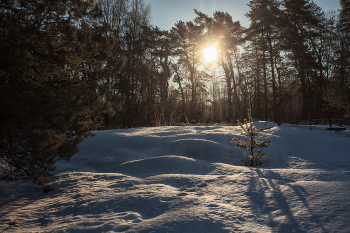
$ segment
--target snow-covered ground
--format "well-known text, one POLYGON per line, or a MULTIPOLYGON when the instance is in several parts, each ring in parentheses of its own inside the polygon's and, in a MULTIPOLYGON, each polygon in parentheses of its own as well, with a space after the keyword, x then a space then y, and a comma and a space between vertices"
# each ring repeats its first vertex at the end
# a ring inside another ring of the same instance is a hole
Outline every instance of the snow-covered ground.
MULTIPOLYGON (((295 126, 285 125, 279 126, 269 123, 272 128, 263 133, 273 141, 271 147, 261 149, 267 156, 260 167, 242 167, 240 161, 243 157, 243 149, 239 149, 229 142, 234 137, 241 137, 239 132, 235 131, 238 127, 221 125, 205 126, 196 125, 167 127, 123 129, 95 132, 97 137, 89 138, 80 145, 80 153, 76 155, 68 162, 62 161, 57 164, 57 169, 54 173, 54 191, 44 194, 41 188, 27 182, 0 180, 0 232, 252 232, 350 232, 350 130, 340 132, 326 131, 324 126, 295 126)), ((254 122, 259 129, 264 122, 254 122)))

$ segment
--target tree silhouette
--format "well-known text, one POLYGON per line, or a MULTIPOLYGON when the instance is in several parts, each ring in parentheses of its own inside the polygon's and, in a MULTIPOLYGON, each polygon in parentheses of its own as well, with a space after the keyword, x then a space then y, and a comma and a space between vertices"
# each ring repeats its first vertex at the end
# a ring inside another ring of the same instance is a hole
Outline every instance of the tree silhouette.
POLYGON ((253 148, 258 148, 267 147, 271 145, 271 140, 266 138, 263 134, 263 139, 260 143, 255 140, 255 136, 259 133, 264 130, 270 129, 272 127, 265 127, 268 121, 266 121, 262 128, 261 128, 257 130, 253 123, 250 113, 249 116, 249 123, 245 118, 244 122, 244 126, 239 120, 237 120, 242 131, 241 134, 250 138, 248 142, 243 141, 242 139, 238 140, 236 137, 232 139, 231 143, 236 144, 237 149, 238 148, 247 148, 247 150, 251 152, 250 156, 245 150, 243 153, 246 159, 242 159, 241 162, 246 166, 251 166, 253 167, 261 164, 260 158, 265 158, 266 156, 259 150, 255 155, 253 151, 255 149, 253 148))

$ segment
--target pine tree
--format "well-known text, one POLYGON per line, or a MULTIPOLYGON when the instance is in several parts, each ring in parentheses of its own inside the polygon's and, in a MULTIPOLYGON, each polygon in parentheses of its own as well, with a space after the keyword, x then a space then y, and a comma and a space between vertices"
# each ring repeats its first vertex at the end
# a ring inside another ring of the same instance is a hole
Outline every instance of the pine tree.
POLYGON ((317 97, 316 102, 318 106, 315 107, 321 110, 320 93, 323 88, 324 76, 324 57, 322 56, 323 48, 327 47, 322 40, 322 34, 327 31, 325 24, 326 20, 322 11, 313 1, 307 0, 284 0, 283 6, 284 8, 282 31, 283 29, 283 43, 286 51, 290 51, 290 58, 293 62, 299 77, 300 89, 302 100, 301 117, 304 121, 310 117, 312 106, 308 106, 310 103, 313 95, 317 97), (310 80, 310 73, 315 74, 317 80, 310 80), (313 88, 310 84, 315 81, 317 88, 313 88), (314 92, 316 94, 310 94, 314 92))
POLYGON ((199 75, 204 73, 199 71, 200 59, 199 60, 201 46, 202 36, 201 36, 204 30, 204 25, 199 25, 195 22, 190 21, 186 22, 180 21, 175 24, 175 25, 171 30, 170 35, 171 41, 171 45, 173 50, 173 54, 178 60, 177 65, 185 68, 189 74, 190 92, 191 97, 189 111, 189 119, 195 119, 198 115, 198 98, 199 92, 203 84, 203 76, 199 75))
MULTIPOLYGON (((280 2, 275 0, 251 0, 248 4, 250 11, 245 15, 251 20, 251 24, 248 30, 248 37, 254 38, 255 37, 259 38, 262 54, 263 52, 263 62, 265 63, 265 52, 268 52, 269 56, 269 60, 271 73, 273 116, 275 122, 277 122, 278 118, 277 112, 278 114, 277 97, 277 91, 275 73, 275 63, 276 57, 279 53, 278 40, 281 35, 281 29, 280 31, 279 26, 281 18, 280 2)), ((265 118, 269 117, 268 116, 267 103, 268 100, 266 92, 265 97, 265 118)), ((269 82, 265 82, 265 93, 267 90, 267 83, 269 82)), ((264 78, 266 81, 266 70, 264 71, 264 78)), ((264 69, 268 68, 263 63, 264 69)))
POLYGON ((194 11, 197 15, 195 21, 201 25, 205 26, 206 32, 204 41, 208 41, 210 46, 213 42, 217 43, 219 57, 218 64, 223 70, 227 91, 227 116, 224 116, 225 119, 229 120, 235 119, 233 114, 235 113, 236 118, 240 118, 241 108, 241 101, 238 96, 239 88, 239 84, 242 80, 242 76, 238 57, 239 57, 239 47, 242 43, 243 39, 242 38, 243 27, 241 26, 239 21, 234 22, 228 13, 217 11, 213 14, 213 17, 209 17, 203 13, 196 10, 194 11), (235 68, 238 71, 235 76, 235 68))
POLYGON ((239 120, 237 120, 239 125, 240 126, 242 131, 241 134, 250 138, 248 142, 243 141, 242 139, 238 140, 236 137, 232 139, 231 143, 236 144, 237 149, 238 148, 247 148, 247 150, 251 152, 250 156, 245 150, 243 153, 246 159, 242 159, 241 162, 246 166, 251 166, 253 167, 261 164, 260 158, 265 158, 266 156, 259 150, 255 155, 254 152, 254 148, 258 148, 267 147, 271 145, 271 140, 266 138, 263 134, 263 139, 260 143, 255 140, 255 136, 259 133, 264 130, 270 129, 272 127, 265 127, 268 121, 266 121, 262 128, 261 127, 258 131, 253 124, 252 118, 250 112, 249 115, 249 123, 245 118, 244 122, 244 126, 239 120))
POLYGON ((327 86, 327 90, 323 94, 325 99, 327 103, 327 111, 332 112, 335 116, 350 117, 350 79, 349 75, 350 69, 350 8, 350 2, 346 0, 341 0, 340 3, 341 9, 339 13, 339 19, 336 25, 336 42, 334 48, 335 52, 334 61, 334 67, 333 76, 329 83, 331 83, 327 86))
POLYGON ((1 1, 0 6, 0 140, 0 172, 13 176, 20 176, 30 180, 44 187, 47 192, 52 188, 47 184, 50 182, 49 173, 55 169, 55 163, 59 160, 68 159, 78 152, 78 144, 86 137, 91 135, 90 130, 96 127, 99 121, 98 106, 98 82, 103 72, 103 61, 99 60, 101 42, 91 36, 88 28, 78 28, 80 19, 93 7, 93 0, 61 1, 43 1, 33 0, 19 1, 1 1))

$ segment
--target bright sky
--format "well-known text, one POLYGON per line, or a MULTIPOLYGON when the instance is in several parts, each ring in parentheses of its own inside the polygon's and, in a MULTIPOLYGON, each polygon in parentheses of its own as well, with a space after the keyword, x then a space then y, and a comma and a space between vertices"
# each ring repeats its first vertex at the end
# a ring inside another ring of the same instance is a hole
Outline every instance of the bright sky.
MULTIPOLYGON (((249 10, 247 4, 250 0, 144 0, 145 3, 151 5, 151 15, 152 17, 151 22, 154 26, 158 26, 161 30, 168 30, 172 28, 178 20, 187 21, 193 20, 196 16, 193 10, 194 8, 212 17, 213 12, 218 11, 228 12, 232 17, 234 21, 240 20, 242 26, 249 27, 249 20, 244 16, 249 10)), ((332 10, 336 10, 340 9, 339 0, 313 0, 319 6, 326 12, 332 10)))

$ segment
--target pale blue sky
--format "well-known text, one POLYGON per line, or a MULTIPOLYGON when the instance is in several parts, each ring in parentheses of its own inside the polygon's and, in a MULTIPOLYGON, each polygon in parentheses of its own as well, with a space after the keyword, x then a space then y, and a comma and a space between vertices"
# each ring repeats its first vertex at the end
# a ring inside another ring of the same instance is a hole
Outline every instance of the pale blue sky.
MULTIPOLYGON (((152 17, 151 22, 154 26, 158 26, 162 30, 168 30, 172 28, 178 20, 187 21, 193 20, 196 16, 193 10, 194 8, 212 17, 213 12, 218 11, 228 12, 232 17, 234 21, 240 20, 242 26, 249 27, 249 20, 244 16, 249 10, 247 4, 250 0, 144 0, 145 3, 151 5, 151 13, 152 17)), ((319 6, 326 12, 330 10, 336 10, 340 9, 339 0, 313 0, 319 6)))

